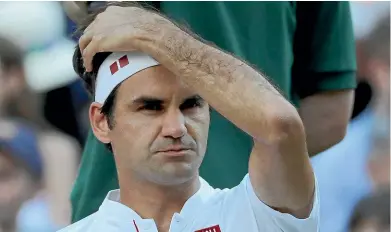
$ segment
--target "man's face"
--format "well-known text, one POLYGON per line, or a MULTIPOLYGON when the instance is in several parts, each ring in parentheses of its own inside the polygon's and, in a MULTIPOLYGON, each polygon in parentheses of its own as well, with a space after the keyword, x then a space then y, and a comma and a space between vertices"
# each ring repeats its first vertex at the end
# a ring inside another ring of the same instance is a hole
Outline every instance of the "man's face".
POLYGON ((351 232, 389 232, 390 230, 390 226, 388 225, 383 225, 375 219, 363 219, 356 227, 351 230, 351 232))
POLYGON ((34 184, 32 180, 29 176, 27 171, 23 168, 17 165, 11 157, 7 153, 0 151, 0 222, 11 221, 13 220, 23 202, 27 200, 30 196, 34 194, 34 184))
MULTIPOLYGON (((376 189, 389 188, 390 182, 390 154, 388 150, 388 153, 376 154, 370 154, 372 155, 368 161, 368 166, 369 176, 370 176, 374 186, 376 189)), ((380 150, 375 150, 374 153, 381 152, 385 152, 380 150)))
POLYGON ((129 169, 135 177, 165 185, 180 184, 188 180, 197 174, 206 150, 209 125, 209 105, 198 96, 196 92, 192 91, 178 78, 162 66, 157 66, 137 73, 122 83, 117 92, 114 114, 114 126, 109 134, 119 173, 123 172, 129 174, 129 169))
POLYGON ((4 77, 5 75, 4 70, 2 66, 4 66, 1 63, 1 59, 0 62, 0 114, 1 114, 5 100, 5 94, 6 96, 4 88, 5 82, 5 77, 4 77))
POLYGON ((5 110, 4 107, 9 104, 17 98, 21 93, 25 87, 24 79, 23 78, 22 71, 18 69, 14 68, 10 71, 5 71, 1 64, 1 59, 0 62, 0 114, 1 116, 1 112, 5 110))

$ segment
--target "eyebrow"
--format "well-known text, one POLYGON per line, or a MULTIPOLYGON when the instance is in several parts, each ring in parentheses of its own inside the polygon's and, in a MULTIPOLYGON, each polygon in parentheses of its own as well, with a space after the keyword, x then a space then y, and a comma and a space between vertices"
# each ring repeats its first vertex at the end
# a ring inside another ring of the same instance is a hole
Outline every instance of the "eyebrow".
MULTIPOLYGON (((156 97, 148 96, 140 96, 132 101, 132 104, 162 104, 167 100, 163 99, 160 99, 156 97)), ((203 99, 198 95, 194 95, 185 99, 182 103, 186 102, 187 101, 192 100, 203 101, 203 99)))
POLYGON ((155 97, 147 96, 142 96, 137 98, 132 101, 132 104, 162 104, 164 101, 164 99, 160 99, 155 97))

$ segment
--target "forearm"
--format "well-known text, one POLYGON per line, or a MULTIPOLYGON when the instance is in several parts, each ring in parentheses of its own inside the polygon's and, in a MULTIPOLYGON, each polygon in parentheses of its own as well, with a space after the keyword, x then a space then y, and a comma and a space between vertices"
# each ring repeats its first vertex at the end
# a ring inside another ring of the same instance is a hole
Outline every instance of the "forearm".
POLYGON ((290 122, 291 118, 298 115, 294 107, 290 105, 266 79, 263 75, 258 72, 242 61, 226 53, 211 46, 205 44, 181 32, 173 32, 165 35, 159 42, 155 41, 146 40, 141 49, 155 57, 160 62, 182 80, 185 84, 194 89, 215 109, 233 123, 256 139, 270 143, 279 138, 279 129, 280 122, 290 122), (282 114, 286 118, 281 118, 282 114))
POLYGON ((190 37, 183 38, 181 33, 177 35, 171 35, 167 38, 160 40, 165 44, 143 50, 153 56, 186 84, 195 90, 214 108, 221 114, 241 129, 253 137, 255 146, 250 156, 249 172, 252 183, 260 199, 278 210, 292 214, 298 217, 306 217, 310 211, 314 188, 314 178, 306 149, 304 128, 299 115, 295 108, 270 84, 264 76, 242 61, 213 47, 204 44, 190 37))
POLYGON ((288 208, 293 215, 309 204, 313 193, 314 179, 307 152, 303 124, 297 111, 267 80, 263 75, 242 61, 218 49, 201 42, 186 33, 171 23, 156 14, 133 8, 113 8, 106 10, 97 22, 101 21, 101 26, 97 23, 85 32, 79 43, 87 72, 92 70, 91 59, 96 52, 112 51, 129 51, 138 50, 152 56, 164 67, 171 71, 182 82, 197 93, 222 115, 241 129, 253 137, 255 145, 251 154, 249 169, 251 182, 260 199, 265 202, 273 202, 282 208, 288 208), (112 28, 103 35, 99 30, 94 28, 108 28, 106 23, 113 21, 113 17, 117 19, 116 25, 122 29, 116 31, 117 35, 113 35, 112 28), (128 17, 131 13, 135 17, 128 17))
POLYGON ((331 124, 324 121, 326 120, 303 120, 304 125, 306 129, 306 135, 307 147, 310 157, 314 156, 326 150, 336 144, 342 140, 345 134, 345 130, 344 130, 339 126, 329 125, 331 124))
POLYGON ((317 94, 303 99, 300 105, 299 112, 305 127, 307 145, 310 156, 313 156, 331 147, 341 141, 345 135, 347 126, 350 119, 353 105, 354 94, 354 90, 343 90, 339 91, 331 91, 317 94))

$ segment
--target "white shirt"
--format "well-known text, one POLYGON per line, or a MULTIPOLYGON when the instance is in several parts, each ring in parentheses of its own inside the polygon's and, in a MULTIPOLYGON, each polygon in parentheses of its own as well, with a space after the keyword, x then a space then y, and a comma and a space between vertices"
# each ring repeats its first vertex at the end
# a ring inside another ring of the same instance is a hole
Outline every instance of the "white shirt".
MULTIPOLYGON (((201 187, 185 204, 180 213, 175 213, 171 221, 169 232, 283 232, 317 232, 319 220, 319 208, 318 191, 316 186, 315 197, 312 212, 308 218, 304 219, 298 219, 289 214, 281 213, 272 209, 259 200, 255 193, 250 181, 248 173, 239 185, 234 188, 221 190, 212 188, 206 181, 201 178, 201 187)), ((128 207, 119 202, 119 190, 114 190, 109 193, 97 212, 82 220, 63 229, 59 232, 158 232, 154 219, 142 219, 138 214, 128 207)))

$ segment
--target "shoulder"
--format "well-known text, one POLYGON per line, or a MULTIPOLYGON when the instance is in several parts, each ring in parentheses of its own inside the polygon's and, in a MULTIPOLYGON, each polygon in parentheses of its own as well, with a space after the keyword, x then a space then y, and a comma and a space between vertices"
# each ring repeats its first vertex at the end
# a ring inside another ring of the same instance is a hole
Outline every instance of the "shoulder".
POLYGON ((85 232, 89 231, 89 230, 93 224, 94 220, 95 222, 96 215, 95 213, 81 220, 66 227, 58 231, 59 232, 85 232))
POLYGON ((201 193, 202 204, 209 210, 216 211, 216 210, 220 212, 220 215, 226 218, 231 216, 231 214, 235 214, 235 216, 237 212, 245 213, 250 212, 251 206, 250 197, 247 191, 246 191, 249 179, 247 174, 240 183, 236 186, 232 188, 227 188, 223 189, 215 188, 211 187, 207 182, 202 180, 202 189, 201 193))
MULTIPOLYGON (((307 218, 297 218, 289 214, 280 212, 275 210, 264 203, 258 198, 252 186, 248 173, 243 179, 239 185, 231 189, 223 189, 225 190, 214 189, 212 194, 209 199, 209 208, 214 205, 218 206, 220 213, 224 218, 225 221, 236 221, 239 217, 244 224, 250 225, 255 223, 257 228, 261 230, 270 230, 279 229, 285 231, 295 231, 312 232, 318 230, 319 218, 319 195, 318 184, 316 180, 316 189, 314 195, 313 207, 310 216, 307 218)), ((234 224, 228 226, 231 227, 235 227, 234 224)))

